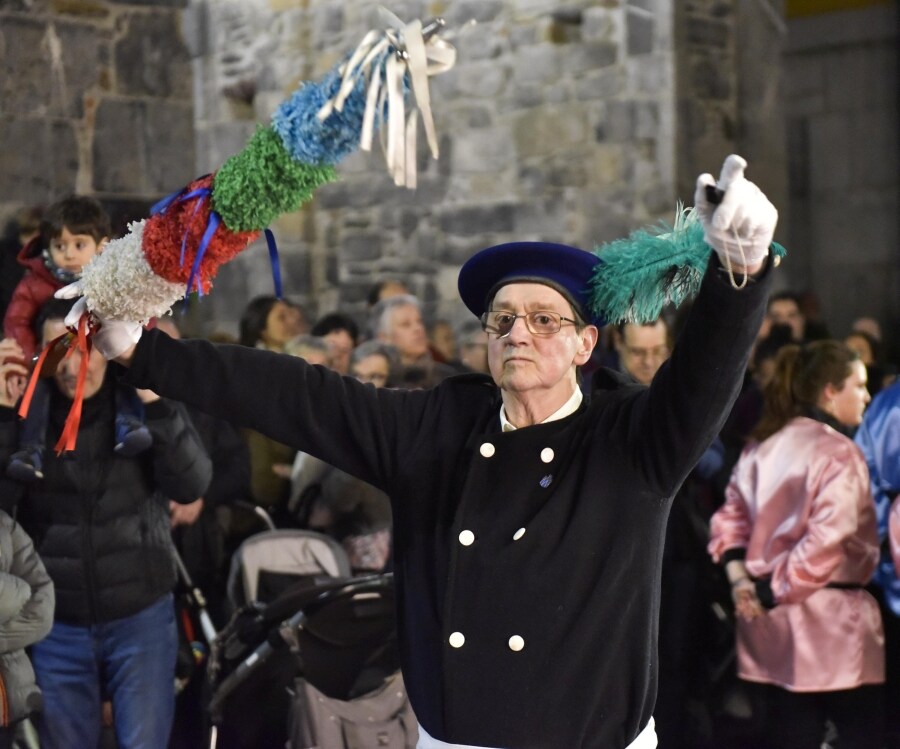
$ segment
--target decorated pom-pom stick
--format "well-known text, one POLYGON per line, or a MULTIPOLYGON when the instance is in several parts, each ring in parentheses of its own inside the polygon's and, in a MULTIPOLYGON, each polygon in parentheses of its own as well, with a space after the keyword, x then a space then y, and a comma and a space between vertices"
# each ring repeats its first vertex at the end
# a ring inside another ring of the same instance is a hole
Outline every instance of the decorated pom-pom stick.
MULTIPOLYGON (((420 117, 432 155, 438 157, 437 139, 431 109, 428 78, 451 69, 457 56, 443 32, 444 20, 403 22, 383 8, 379 10, 385 29, 369 32, 357 48, 318 82, 303 84, 277 108, 268 126, 259 127, 242 151, 231 158, 215 173, 201 177, 156 204, 147 219, 130 224, 128 234, 112 241, 84 270, 81 283, 88 309, 102 318, 143 321, 165 314, 178 299, 190 292, 208 293, 219 268, 254 241, 278 215, 298 209, 319 186, 336 179, 335 165, 356 149, 370 150, 375 132, 379 132, 389 171, 397 186, 416 186, 416 132, 420 117)), ((267 233, 274 264, 277 256, 271 235, 267 233)))

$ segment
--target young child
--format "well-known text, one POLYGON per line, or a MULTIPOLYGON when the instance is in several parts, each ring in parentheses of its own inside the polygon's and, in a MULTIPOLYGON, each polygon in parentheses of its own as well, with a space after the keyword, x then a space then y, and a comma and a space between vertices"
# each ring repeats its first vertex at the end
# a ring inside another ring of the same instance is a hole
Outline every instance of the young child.
MULTIPOLYGON (((39 332, 35 327, 39 311, 58 289, 78 279, 85 265, 101 251, 111 232, 109 217, 98 201, 87 196, 70 196, 51 205, 41 222, 39 235, 24 247, 17 258, 27 270, 14 291, 3 321, 4 336, 14 338, 22 347, 27 362, 32 360, 38 348, 39 332)), ((10 457, 7 473, 18 480, 41 479, 47 407, 44 389, 39 387, 35 393, 26 423, 21 431, 22 449, 10 457)), ((121 398, 117 403, 116 436, 116 452, 127 455, 134 455, 149 447, 152 438, 143 423, 143 406, 137 398, 121 398)))

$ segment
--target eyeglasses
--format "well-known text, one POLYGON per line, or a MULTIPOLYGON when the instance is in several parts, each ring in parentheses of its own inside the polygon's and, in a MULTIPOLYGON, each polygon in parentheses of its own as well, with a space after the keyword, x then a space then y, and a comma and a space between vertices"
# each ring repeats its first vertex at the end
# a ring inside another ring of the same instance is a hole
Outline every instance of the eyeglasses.
POLYGON ((560 332, 563 322, 576 324, 575 320, 564 317, 554 311, 539 310, 530 312, 523 315, 516 315, 509 312, 491 310, 484 313, 481 317, 482 330, 494 334, 499 338, 506 337, 511 333, 516 320, 521 318, 525 320, 526 327, 534 336, 550 336, 560 332))

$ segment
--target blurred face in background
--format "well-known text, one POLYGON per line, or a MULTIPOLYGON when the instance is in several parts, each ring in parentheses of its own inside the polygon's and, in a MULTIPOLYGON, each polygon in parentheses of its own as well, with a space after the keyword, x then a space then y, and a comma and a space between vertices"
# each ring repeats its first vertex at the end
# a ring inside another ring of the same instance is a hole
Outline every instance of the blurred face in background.
POLYGON ((260 339, 267 348, 274 350, 281 350, 286 342, 292 338, 302 333, 300 326, 301 319, 297 313, 297 308, 290 306, 279 300, 272 306, 266 319, 266 326, 260 335, 260 339))
POLYGON ((328 344, 331 354, 331 367, 341 374, 347 374, 349 370, 351 354, 354 348, 354 342, 352 337, 346 330, 340 329, 336 329, 324 335, 323 338, 328 344))
POLYGON ((487 350, 488 336, 484 331, 480 331, 476 334, 473 334, 460 344, 459 349, 459 356, 460 362, 473 371, 485 373, 489 373, 488 358, 487 350))
POLYGON ((379 336, 383 341, 396 347, 403 363, 413 363, 428 353, 428 340, 425 327, 419 309, 413 304, 404 304, 394 308, 388 312, 389 318, 386 332, 379 336))
POLYGON ((361 359, 352 366, 351 374, 358 380, 363 383, 373 384, 377 388, 384 387, 387 383, 390 371, 390 367, 389 363, 385 357, 379 354, 373 354, 361 359))
POLYGON ((792 332, 792 336, 795 341, 802 341, 804 336, 805 320, 796 301, 792 299, 778 299, 770 302, 767 311, 767 318, 771 325, 781 324, 790 327, 792 332))
POLYGON ((845 338, 844 342, 848 347, 859 355, 860 359, 865 366, 872 366, 875 362, 874 353, 870 343, 864 335, 851 334, 845 338))
POLYGON ((861 423, 864 411, 871 398, 867 388, 867 374, 866 369, 862 362, 858 360, 851 363, 851 373, 838 389, 832 385, 827 385, 819 405, 824 410, 842 424, 849 427, 857 427, 861 423))
POLYGON ((659 320, 652 325, 626 324, 621 334, 616 336, 616 345, 622 367, 628 373, 639 383, 649 385, 660 367, 670 355, 667 327, 663 321, 659 320))
POLYGON ((443 320, 439 320, 434 325, 431 332, 430 338, 431 346, 443 356, 446 361, 451 361, 455 359, 457 355, 457 345, 455 335, 452 326, 447 322, 443 320))
MULTIPOLYGON (((54 377, 59 390, 69 399, 74 399, 77 387, 77 380, 83 356, 80 352, 74 351, 61 360, 54 377)), ((89 399, 98 393, 102 385, 107 366, 107 360, 94 348, 90 351, 83 393, 84 400, 89 399)), ((44 346, 68 331, 62 319, 46 320, 43 326, 42 341, 44 346)))

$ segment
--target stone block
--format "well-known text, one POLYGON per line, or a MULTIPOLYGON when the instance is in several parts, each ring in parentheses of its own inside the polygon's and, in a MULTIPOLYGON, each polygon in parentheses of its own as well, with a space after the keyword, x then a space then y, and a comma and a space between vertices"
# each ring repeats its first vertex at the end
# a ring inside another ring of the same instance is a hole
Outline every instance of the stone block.
POLYGON ((574 148, 581 149, 589 138, 589 128, 585 110, 580 104, 576 103, 567 106, 547 107, 517 116, 514 121, 513 132, 517 154, 542 154, 574 148))
POLYGON ((654 49, 655 21, 653 17, 638 13, 630 12, 626 14, 627 44, 628 55, 635 56, 652 53, 654 49))
POLYGON ((564 54, 559 48, 551 44, 544 43, 532 46, 518 48, 513 55, 512 68, 514 82, 520 84, 529 84, 556 85, 560 75, 560 61, 564 54))
POLYGON ((115 46, 114 55, 119 94, 133 96, 147 96, 189 99, 192 93, 191 72, 187 50, 177 23, 177 17, 172 13, 144 13, 136 12, 121 16, 120 21, 126 26, 115 46))
POLYGON ((53 110, 54 92, 58 90, 62 71, 60 58, 55 69, 51 62, 51 56, 48 49, 48 26, 36 19, 3 14, 0 18, 0 68, 4 73, 0 76, 0 113, 8 116, 14 114, 19 116, 46 115, 53 110))
POLYGON ((583 13, 582 32, 583 41, 605 41, 614 43, 618 46, 624 39, 621 31, 622 21, 622 14, 620 10, 612 10, 598 6, 585 9, 583 13))
POLYGON ((11 119, 1 118, 0 123, 0 141, 3 145, 3 167, 0 171, 0 195, 13 196, 23 204, 42 203, 75 191, 79 164, 78 151, 74 123, 42 119, 11 119))
POLYGON ((105 64, 105 41, 103 32, 91 26, 61 20, 51 26, 29 19, 7 16, 0 25, 0 59, 6 72, 0 79, 0 111, 16 112, 21 115, 38 114, 76 118, 84 116, 83 95, 85 90, 93 86, 101 87, 108 78, 108 70, 105 64))
POLYGON ((381 235, 373 233, 364 233, 362 234, 352 234, 344 236, 339 251, 341 262, 355 262, 376 260, 383 255, 383 244, 381 235))
POLYGON ((512 87, 509 93, 509 105, 511 109, 528 109, 538 107, 545 102, 545 89, 542 85, 535 83, 530 84, 517 84, 512 87))
POLYGON ((729 24, 725 21, 696 17, 688 17, 686 23, 686 37, 689 44, 717 49, 724 49, 728 44, 731 32, 729 24))
POLYGON ((195 176, 195 157, 193 111, 189 103, 160 101, 148 103, 145 111, 146 127, 147 169, 146 180, 147 188, 153 192, 169 192, 192 180, 195 176))
POLYGON ((496 98, 505 88, 510 74, 506 65, 496 59, 460 65, 455 71, 457 93, 465 98, 486 99, 496 98))
POLYGON ((173 8, 175 9, 188 7, 190 0, 106 0, 111 4, 116 5, 120 4, 125 5, 154 7, 173 8))
POLYGON ((514 146, 508 129, 504 127, 493 127, 458 133, 454 139, 452 158, 452 172, 499 172, 508 166, 515 157, 514 146))
POLYGON ((690 87, 695 96, 705 99, 723 100, 728 98, 732 95, 731 72, 728 68, 719 64, 713 59, 698 59, 692 63, 689 74, 690 87))
POLYGON ((440 213, 440 229, 448 234, 460 236, 474 236, 491 233, 509 233, 515 228, 515 207, 512 203, 491 205, 444 207, 440 213))
POLYGON ((655 138, 659 137, 660 125, 659 104, 655 101, 639 101, 635 103, 635 124, 634 137, 642 139, 655 138))
POLYGON ((635 102, 626 100, 614 100, 607 103, 605 117, 596 125, 595 134, 597 142, 619 142, 628 141, 633 137, 636 121, 636 107, 635 102))
POLYGON ((617 62, 619 52, 618 47, 614 42, 600 41, 583 43, 568 50, 561 56, 560 67, 564 73, 578 74, 610 66, 617 62))
POLYGON ((97 107, 92 145, 94 189, 99 192, 122 192, 139 194, 145 190, 146 157, 147 151, 144 135, 145 129, 145 102, 136 100, 103 99, 97 107))
POLYGON ((481 24, 493 21, 502 15, 504 10, 504 3, 499 0, 458 0, 449 4, 447 9, 443 16, 447 21, 449 28, 457 28, 471 19, 481 24))
POLYGON ((614 66, 600 70, 591 71, 580 77, 575 83, 575 95, 578 100, 609 99, 622 93, 626 83, 624 72, 620 67, 614 66))

